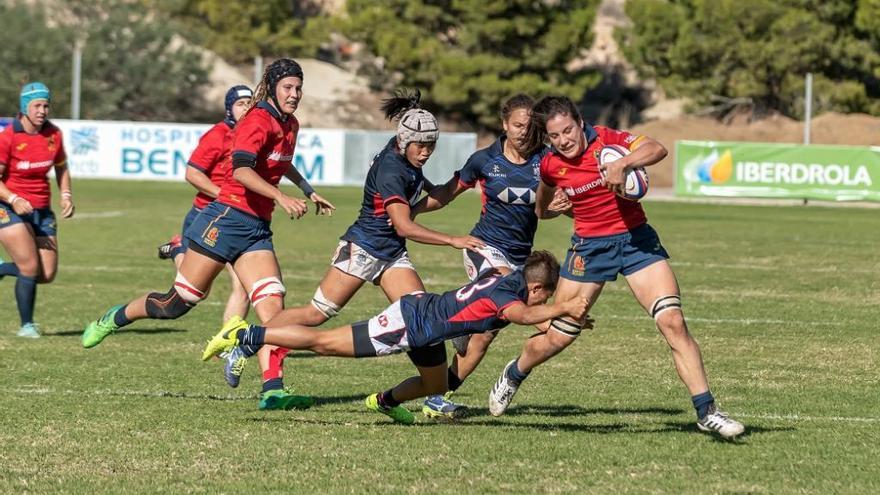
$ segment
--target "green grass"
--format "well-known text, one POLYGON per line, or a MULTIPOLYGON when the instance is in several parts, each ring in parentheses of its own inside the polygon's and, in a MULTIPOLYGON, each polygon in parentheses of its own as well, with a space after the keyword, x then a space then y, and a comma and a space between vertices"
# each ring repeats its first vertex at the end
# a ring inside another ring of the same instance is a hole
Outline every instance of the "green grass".
MULTIPOLYGON (((304 412, 258 412, 259 368, 252 362, 238 390, 225 387, 219 364, 199 362, 203 342, 217 329, 228 289, 225 278, 219 279, 209 299, 180 321, 138 322, 88 352, 78 344, 81 328, 108 308, 149 290, 166 291, 174 277, 170 263, 156 259, 155 248, 178 229, 192 194, 184 184, 76 182, 78 219, 60 222, 61 265, 56 282, 39 288, 37 318, 46 336, 36 341, 18 339, 12 280, 0 281, 0 493, 566 493, 879 493, 880 481, 876 461, 880 454, 880 336, 880 266, 876 254, 880 218, 876 210, 646 203, 647 212, 672 257, 692 330, 701 344, 713 390, 724 408, 748 425, 748 434, 735 444, 697 432, 689 397, 675 374, 667 347, 621 281, 608 285, 593 312, 598 327, 530 376, 507 415, 494 419, 486 411, 486 395, 503 364, 517 354, 528 329, 513 326, 502 332, 482 365, 461 389, 460 400, 473 406, 477 414, 456 424, 434 424, 422 418, 412 427, 398 426, 362 407, 363 398, 413 373, 406 356, 364 360, 318 358, 302 352, 286 361, 287 383, 318 398, 318 406, 304 412)), ((288 290, 287 305, 307 303, 326 268, 338 237, 355 217, 361 194, 357 189, 323 189, 341 210, 332 219, 275 220, 275 242, 288 290)), ((429 289, 442 292, 465 281, 460 253, 448 248, 410 245, 410 253, 429 289)), ((444 211, 424 218, 434 227, 464 234, 478 215, 479 197, 468 193, 444 211)), ((331 324, 342 324, 370 317, 386 305, 380 290, 366 286, 331 324)), ((569 221, 542 222, 537 245, 563 256, 568 245, 569 221)))

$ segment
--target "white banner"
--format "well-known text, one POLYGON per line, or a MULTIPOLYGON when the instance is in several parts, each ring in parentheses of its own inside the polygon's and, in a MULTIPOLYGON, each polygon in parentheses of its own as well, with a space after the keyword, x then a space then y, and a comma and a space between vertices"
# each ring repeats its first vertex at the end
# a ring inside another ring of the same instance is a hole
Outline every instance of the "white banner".
MULTIPOLYGON (((199 138, 212 126, 203 124, 144 123, 135 122, 52 120, 63 131, 69 166, 73 177, 183 181, 189 157, 198 144, 199 138)), ((344 131, 325 129, 300 129, 295 152, 294 163, 299 171, 314 185, 341 185, 344 179, 344 131)))

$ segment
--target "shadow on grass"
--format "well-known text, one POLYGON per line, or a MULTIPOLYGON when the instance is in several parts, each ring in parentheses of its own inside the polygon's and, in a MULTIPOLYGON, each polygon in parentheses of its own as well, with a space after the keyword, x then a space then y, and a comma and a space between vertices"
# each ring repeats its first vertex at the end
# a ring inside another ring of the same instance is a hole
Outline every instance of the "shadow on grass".
MULTIPOLYGON (((505 416, 522 416, 533 415, 556 416, 606 415, 645 414, 674 416, 685 413, 684 409, 674 408, 648 407, 642 408, 585 408, 581 406, 565 404, 561 405, 534 405, 514 406, 505 412, 505 416)), ((469 417, 490 415, 487 408, 469 408, 469 417)))
POLYGON ((101 395, 111 396, 132 397, 163 398, 170 398, 196 400, 233 401, 255 401, 258 399, 257 395, 247 396, 239 396, 203 394, 184 392, 162 391, 107 391, 101 395))
MULTIPOLYGON (((727 440, 716 434, 711 434, 710 437, 714 441, 723 443, 744 444, 744 440, 754 435, 758 435, 766 433, 781 432, 786 432, 797 431, 797 429, 789 426, 785 427, 768 427, 750 426, 746 425, 744 433, 736 438, 735 441, 727 440)), ((666 423, 665 426, 670 431, 703 433, 697 426, 695 422, 689 422, 687 423, 666 423)))
MULTIPOLYGON (((158 328, 148 328, 126 329, 120 330, 112 335, 116 337, 131 333, 136 334, 150 334, 173 333, 177 333, 188 332, 184 329, 164 327, 160 327, 158 328)), ((67 330, 49 333, 40 334, 44 337, 59 337, 78 336, 83 334, 83 329, 77 330, 67 330)))

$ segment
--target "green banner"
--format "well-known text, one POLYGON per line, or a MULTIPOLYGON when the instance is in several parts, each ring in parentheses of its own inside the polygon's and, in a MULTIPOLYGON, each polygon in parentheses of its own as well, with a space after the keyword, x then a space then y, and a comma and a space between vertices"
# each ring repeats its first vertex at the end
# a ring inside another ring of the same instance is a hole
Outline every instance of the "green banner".
POLYGON ((772 198, 799 198, 838 201, 880 201, 880 147, 868 147, 725 142, 676 141, 676 195, 685 196, 759 197, 772 198))

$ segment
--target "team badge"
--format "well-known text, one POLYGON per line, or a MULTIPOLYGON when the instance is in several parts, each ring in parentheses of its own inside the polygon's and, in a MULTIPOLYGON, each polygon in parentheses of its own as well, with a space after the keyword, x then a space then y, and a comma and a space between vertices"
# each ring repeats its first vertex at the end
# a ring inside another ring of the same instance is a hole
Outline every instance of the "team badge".
POLYGON ((56 148, 55 136, 51 136, 47 139, 47 144, 49 152, 50 151, 54 151, 56 148))
POLYGON ((383 327, 387 327, 388 323, 388 319, 386 315, 385 314, 381 314, 380 316, 379 314, 378 320, 379 324, 383 327))
POLYGON ((572 260, 571 265, 571 271, 572 275, 577 276, 583 276, 585 273, 585 261, 583 257, 577 254, 572 260))
POLYGON ((6 224, 10 222, 11 220, 8 213, 5 209, 1 208, 0 209, 0 224, 6 224))
POLYGON ((560 169, 558 173, 559 176, 564 176, 567 172, 567 168, 564 167, 560 169))
POLYGON ((27 147, 27 143, 24 142, 17 144, 16 149, 18 151, 22 151, 27 147))
POLYGON ((217 227, 213 227, 206 234, 203 239, 208 246, 215 247, 217 240, 219 236, 219 230, 217 227))

